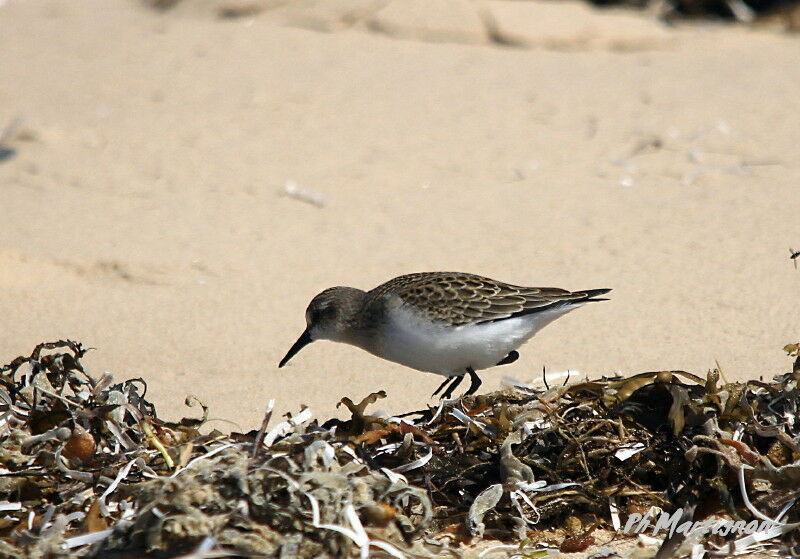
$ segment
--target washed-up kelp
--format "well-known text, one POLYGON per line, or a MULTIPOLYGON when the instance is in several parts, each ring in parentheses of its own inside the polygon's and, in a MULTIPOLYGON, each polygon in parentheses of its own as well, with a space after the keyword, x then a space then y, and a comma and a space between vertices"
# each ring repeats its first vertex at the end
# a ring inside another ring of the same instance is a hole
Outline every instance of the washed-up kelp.
POLYGON ((352 418, 319 422, 307 408, 271 426, 271 403, 260 429, 245 433, 202 433, 207 411, 199 418, 172 423, 159 420, 142 378, 116 383, 109 373, 95 379, 80 364, 86 349, 71 340, 44 344, 0 369, 0 557, 162 557, 189 556, 338 557, 362 556, 427 557, 471 554, 458 544, 499 539, 496 553, 529 557, 541 549, 580 551, 617 530, 631 519, 656 519, 661 511, 672 515, 678 525, 715 518, 748 524, 769 521, 768 528, 753 535, 677 530, 656 535, 662 538, 660 558, 708 551, 733 552, 769 547, 788 555, 799 548, 800 424, 797 417, 800 345, 785 347, 795 361, 793 370, 772 380, 724 383, 717 368, 703 378, 681 371, 645 373, 628 378, 604 378, 552 387, 517 384, 499 392, 449 401, 400 417, 368 413, 385 394, 377 391, 358 402, 341 398, 352 418))

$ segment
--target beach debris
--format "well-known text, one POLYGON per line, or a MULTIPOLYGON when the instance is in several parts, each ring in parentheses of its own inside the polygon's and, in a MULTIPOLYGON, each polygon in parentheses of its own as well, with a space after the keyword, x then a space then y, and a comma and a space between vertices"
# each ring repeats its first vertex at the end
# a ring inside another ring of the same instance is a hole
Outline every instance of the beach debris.
POLYGON ((619 181, 619 185, 622 187, 629 188, 635 186, 635 180, 633 176, 631 175, 626 174, 621 177, 619 181))
POLYGON ((689 187, 706 178, 723 176, 746 177, 757 175, 762 168, 773 166, 785 166, 785 162, 772 157, 746 153, 737 146, 729 145, 735 129, 728 121, 721 119, 715 123, 707 125, 690 132, 682 132, 673 126, 654 134, 643 130, 633 130, 631 138, 612 154, 605 157, 598 172, 601 177, 618 176, 617 185, 628 188, 664 178, 679 181, 682 186, 689 187), (721 143, 730 147, 720 147, 721 143))
POLYGON ((483 519, 487 512, 494 508, 498 503, 503 495, 503 488, 501 484, 495 484, 482 491, 474 500, 469 509, 467 519, 467 528, 472 536, 482 537, 485 527, 483 519))
POLYGON ((231 2, 221 5, 217 9, 217 16, 224 19, 231 19, 247 17, 253 17, 262 12, 265 8, 262 2, 254 1, 240 1, 236 2, 231 2))
MULTIPOLYGON (((489 43, 505 48, 525 48, 531 46, 517 33, 510 32, 503 24, 502 11, 495 5, 472 7, 469 2, 432 2, 417 4, 398 2, 399 6, 382 15, 381 11, 389 2, 377 0, 351 0, 331 3, 299 0, 205 0, 201 2, 186 2, 182 0, 139 0, 146 6, 160 12, 167 12, 181 6, 218 18, 249 18, 273 11, 293 25, 319 31, 331 31, 359 27, 372 31, 412 38, 467 43, 489 43), (428 23, 424 26, 409 14, 419 14, 428 23), (419 6, 427 7, 427 11, 420 10, 419 6)), ((589 4, 602 7, 615 6, 633 10, 646 11, 667 23, 674 24, 676 20, 704 19, 723 20, 751 25, 760 21, 780 21, 787 32, 798 32, 798 4, 795 0, 621 0, 588 0, 589 4)), ((530 2, 532 11, 538 7, 530 2)))
POLYGON ((22 123, 21 117, 17 116, 12 119, 0 132, 0 163, 11 158, 16 154, 16 150, 10 145, 22 123))
POLYGON ((766 550, 787 554, 800 543, 800 343, 784 346, 794 368, 770 381, 724 382, 718 367, 702 377, 685 371, 659 371, 559 385, 515 382, 500 392, 451 400, 400 417, 368 412, 387 393, 378 390, 359 399, 340 398, 352 417, 320 422, 307 407, 272 424, 274 401, 268 402, 260 428, 246 433, 207 432, 208 407, 191 395, 185 404, 202 408, 202 417, 170 422, 159 419, 143 378, 116 382, 112 374, 92 375, 80 363, 88 349, 74 341, 44 343, 0 369, 0 557, 217 556, 301 557, 460 557, 462 546, 486 538, 500 542, 480 553, 484 556, 538 556, 548 548, 579 553, 604 540, 599 533, 642 539, 660 546, 659 557, 698 557, 728 549, 738 553, 766 550), (662 525, 664 515, 689 528, 710 518, 742 527, 757 525, 763 529, 712 534, 662 525))
POLYGON ((321 208, 325 206, 325 199, 324 195, 314 190, 308 188, 302 187, 296 182, 292 180, 287 180, 280 192, 286 196, 309 204, 321 208))
POLYGON ((796 268, 798 267, 797 262, 798 262, 798 258, 800 258, 800 251, 796 251, 792 248, 790 246, 789 250, 790 254, 790 260, 792 260, 794 264, 795 269, 796 268))

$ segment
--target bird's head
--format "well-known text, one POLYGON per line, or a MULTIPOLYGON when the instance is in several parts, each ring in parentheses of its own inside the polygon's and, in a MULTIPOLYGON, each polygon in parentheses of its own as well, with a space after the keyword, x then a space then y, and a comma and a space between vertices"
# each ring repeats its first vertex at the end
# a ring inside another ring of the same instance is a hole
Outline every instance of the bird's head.
POLYGON ((304 347, 314 341, 324 339, 340 342, 346 342, 350 338, 354 314, 357 313, 365 293, 361 290, 349 287, 333 287, 323 291, 313 298, 306 310, 305 316, 307 326, 305 330, 280 362, 278 367, 283 367, 288 361, 304 347))

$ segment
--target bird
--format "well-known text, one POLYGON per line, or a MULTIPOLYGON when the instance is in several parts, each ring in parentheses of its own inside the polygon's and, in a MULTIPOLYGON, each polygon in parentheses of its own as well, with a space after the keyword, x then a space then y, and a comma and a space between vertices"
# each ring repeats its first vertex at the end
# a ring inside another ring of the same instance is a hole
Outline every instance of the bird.
POLYGON ((305 311, 306 328, 279 363, 281 369, 304 347, 317 340, 327 340, 353 345, 379 357, 420 371, 433 373, 447 377, 432 395, 442 393, 441 398, 448 399, 467 374, 472 383, 463 396, 475 394, 482 382, 475 371, 515 362, 519 357, 518 348, 550 322, 587 303, 608 300, 600 297, 612 290, 606 288, 575 291, 549 287, 527 287, 510 284, 473 274, 456 272, 423 272, 398 276, 368 291, 342 286, 327 288, 313 298, 305 311))

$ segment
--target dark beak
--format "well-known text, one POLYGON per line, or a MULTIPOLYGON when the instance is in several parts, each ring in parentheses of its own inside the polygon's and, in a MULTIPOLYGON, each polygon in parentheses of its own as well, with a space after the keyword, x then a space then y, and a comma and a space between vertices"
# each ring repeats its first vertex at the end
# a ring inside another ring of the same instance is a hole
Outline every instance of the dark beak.
POLYGON ((307 328, 301 335, 298 339, 289 350, 279 364, 279 368, 283 367, 286 363, 304 347, 309 344, 313 341, 307 328))

